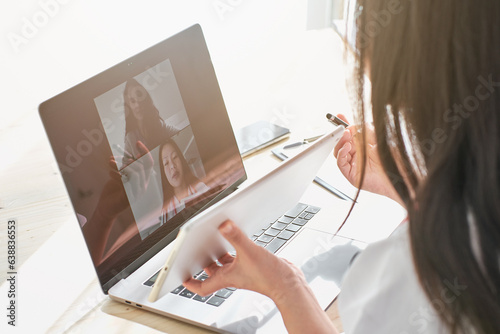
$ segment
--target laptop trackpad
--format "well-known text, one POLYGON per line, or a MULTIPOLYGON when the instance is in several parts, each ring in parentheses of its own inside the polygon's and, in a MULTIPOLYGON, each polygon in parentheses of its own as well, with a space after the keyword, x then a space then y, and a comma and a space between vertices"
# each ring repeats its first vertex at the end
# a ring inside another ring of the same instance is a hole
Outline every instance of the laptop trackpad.
MULTIPOLYGON (((303 228, 301 232, 282 249, 277 255, 290 261, 302 269, 306 278, 321 306, 324 310, 334 300, 340 291, 340 285, 342 278, 349 266, 351 260, 360 249, 364 249, 366 244, 342 237, 335 237, 331 234, 307 228, 303 228)), ((227 331, 233 332, 258 334, 263 333, 273 333, 286 331, 283 321, 273 302, 265 297, 243 290, 239 292, 246 294, 254 299, 242 298, 243 303, 233 308, 227 319, 232 322, 225 323, 223 318, 214 326, 227 331), (235 319, 235 315, 239 316, 235 319)))
POLYGON ((311 287, 323 310, 330 304, 340 291, 342 279, 349 267, 352 260, 358 252, 366 247, 365 243, 360 242, 321 231, 305 228, 282 250, 278 254, 279 257, 285 258, 300 268, 303 272, 308 283, 311 287))

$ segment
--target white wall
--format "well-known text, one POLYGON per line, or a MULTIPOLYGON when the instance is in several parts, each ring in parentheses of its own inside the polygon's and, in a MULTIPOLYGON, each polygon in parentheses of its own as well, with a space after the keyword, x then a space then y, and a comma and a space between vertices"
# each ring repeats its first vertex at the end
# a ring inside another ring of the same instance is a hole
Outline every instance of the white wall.
POLYGON ((72 0, 23 0, 5 2, 0 14, 0 62, 2 107, 0 111, 0 129, 12 123, 23 113, 33 113, 41 102, 195 23, 202 25, 224 96, 229 108, 234 100, 242 96, 238 91, 244 89, 246 81, 265 74, 266 66, 265 56, 270 53, 282 42, 305 30, 306 0, 146 0, 142 1, 72 0))

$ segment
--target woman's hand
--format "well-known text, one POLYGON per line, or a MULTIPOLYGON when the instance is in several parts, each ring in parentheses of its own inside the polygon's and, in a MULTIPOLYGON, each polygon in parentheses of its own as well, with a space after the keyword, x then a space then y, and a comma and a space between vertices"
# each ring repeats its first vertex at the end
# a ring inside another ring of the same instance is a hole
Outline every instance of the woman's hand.
POLYGON ((183 284, 189 290, 203 296, 208 295, 216 291, 226 287, 233 287, 255 291, 267 296, 276 301, 284 298, 286 293, 290 291, 296 286, 302 284, 307 284, 301 271, 291 263, 274 255, 262 247, 255 244, 231 221, 226 221, 219 228, 220 233, 232 244, 236 251, 236 256, 234 257, 227 253, 218 260, 222 266, 213 263, 204 269, 209 278, 204 281, 200 281, 192 278, 183 284))
POLYGON ((204 282, 192 278, 183 283, 188 290, 204 296, 226 287, 232 287, 256 291, 271 298, 275 303, 280 312, 289 333, 338 333, 330 320, 320 306, 308 285, 301 270, 287 260, 279 258, 265 249, 255 244, 231 221, 226 221, 219 228, 220 233, 232 244, 236 251, 236 257, 226 254, 219 259, 220 265, 213 263, 204 270, 210 276, 204 282))
MULTIPOLYGON (((384 171, 378 154, 374 129, 372 125, 366 123, 366 167, 364 180, 361 189, 378 194, 386 196, 398 202, 403 205, 401 200, 384 171)), ((342 173, 353 186, 358 187, 361 175, 360 156, 357 149, 360 144, 361 136, 358 132, 358 127, 354 126, 349 126, 345 131, 343 136, 334 149, 334 154, 337 159, 337 165, 342 173)), ((347 122, 347 118, 341 113, 336 116, 347 122)))

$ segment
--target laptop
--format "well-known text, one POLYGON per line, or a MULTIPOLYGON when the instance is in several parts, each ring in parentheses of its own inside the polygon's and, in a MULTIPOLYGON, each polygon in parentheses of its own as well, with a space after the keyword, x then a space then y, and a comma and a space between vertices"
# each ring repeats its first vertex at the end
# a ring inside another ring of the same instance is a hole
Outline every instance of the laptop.
MULTIPOLYGON (((174 241, 181 227, 194 220, 203 221, 203 216, 237 196, 238 188, 245 187, 246 174, 200 25, 195 25, 40 104, 39 112, 79 223, 103 291, 116 301, 171 317, 219 332, 240 333, 273 333, 286 331, 279 313, 271 300, 254 292, 228 287, 208 296, 198 296, 179 285, 164 293, 154 302, 147 301, 153 285, 174 246, 174 241)), ((254 232, 248 232, 256 243, 300 266, 323 308, 327 308, 338 295, 341 280, 352 259, 365 245, 333 234, 329 229, 322 229, 318 219, 331 219, 331 212, 311 203, 296 203, 256 228, 254 232)), ((198 268, 192 274, 198 279, 206 279, 205 273, 198 268)), ((288 195, 284 192, 274 200, 279 204, 288 195)))

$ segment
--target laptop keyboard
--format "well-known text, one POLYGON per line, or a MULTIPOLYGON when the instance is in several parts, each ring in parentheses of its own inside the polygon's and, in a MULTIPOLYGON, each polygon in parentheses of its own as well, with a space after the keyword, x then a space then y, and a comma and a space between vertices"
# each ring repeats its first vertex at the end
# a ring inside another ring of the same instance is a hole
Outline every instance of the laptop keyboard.
POLYGON ((287 212, 277 220, 265 228, 257 232, 252 236, 252 240, 258 245, 264 247, 268 250, 273 253, 277 251, 297 232, 320 210, 320 208, 307 205, 299 202, 295 207, 287 212))
MULTIPOLYGON (((280 248, 314 216, 320 209, 319 207, 311 206, 302 203, 298 203, 295 207, 290 210, 274 222, 269 224, 267 227, 258 231, 252 236, 252 240, 258 245, 263 247, 273 253, 277 252, 280 248)), ((180 286, 171 291, 171 293, 203 303, 218 307, 237 289, 234 288, 225 288, 218 291, 211 295, 202 297, 192 292, 180 285, 180 286)), ((201 271, 193 277, 202 281, 208 278, 205 272, 201 271)), ((159 271, 144 283, 145 285, 152 286, 158 274, 159 271)))

